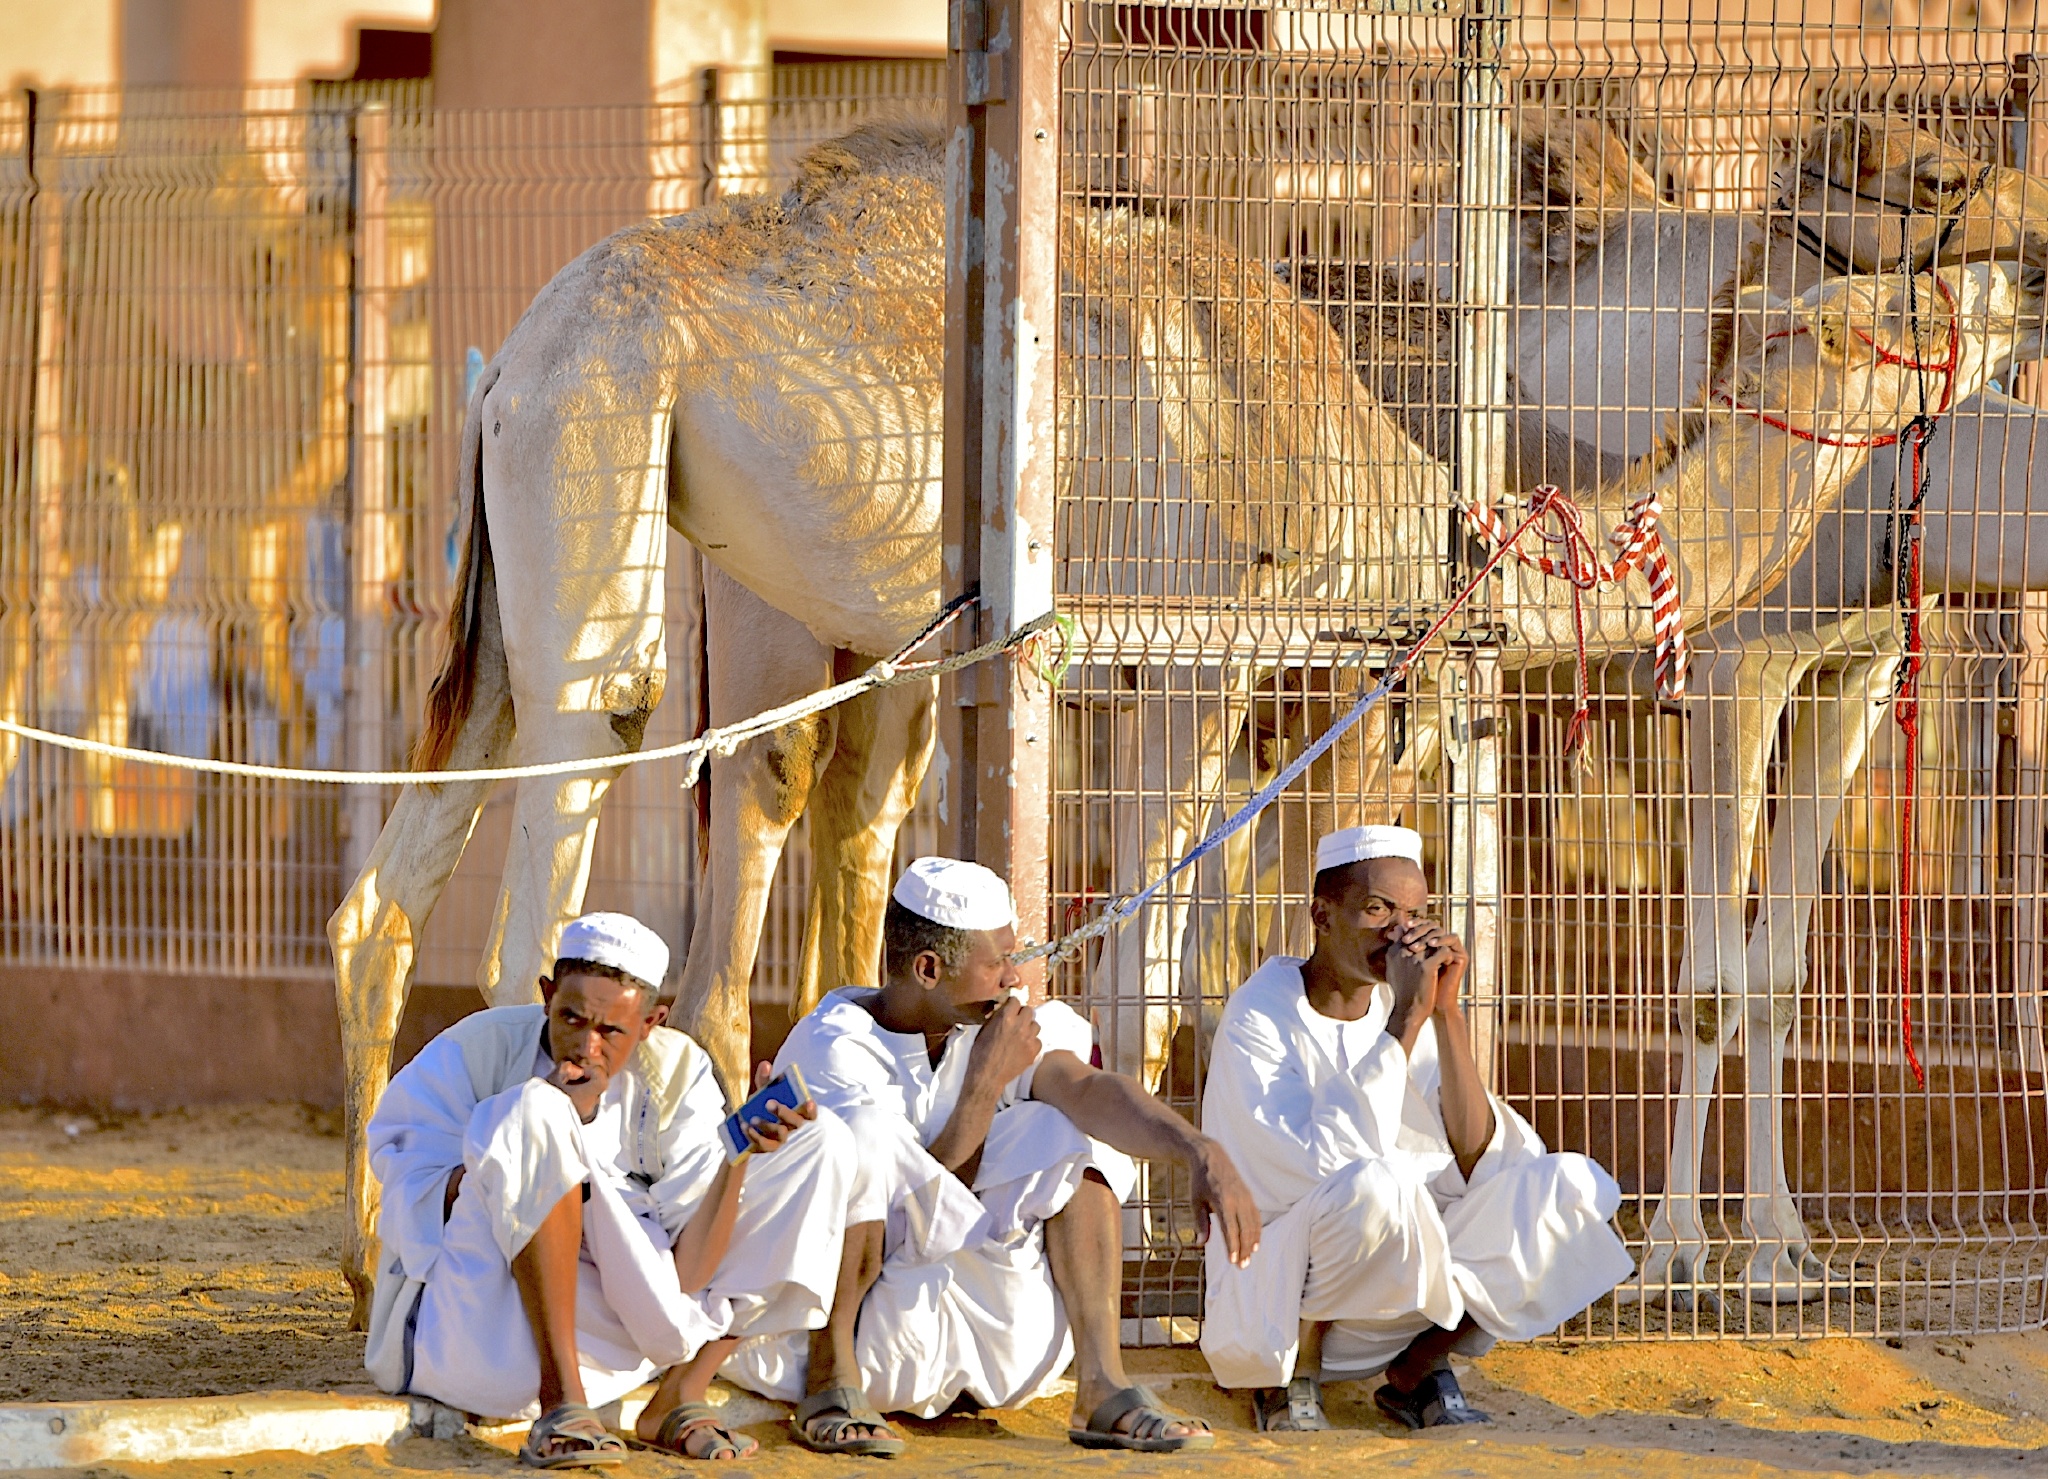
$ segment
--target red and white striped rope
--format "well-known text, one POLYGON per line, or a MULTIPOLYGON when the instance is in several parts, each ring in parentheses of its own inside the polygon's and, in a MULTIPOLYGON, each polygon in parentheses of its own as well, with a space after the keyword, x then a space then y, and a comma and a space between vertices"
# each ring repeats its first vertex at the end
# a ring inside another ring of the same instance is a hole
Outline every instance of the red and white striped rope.
MULTIPOLYGON (((1527 502, 1530 517, 1555 517, 1559 526, 1555 532, 1538 527, 1543 540, 1559 548, 1558 554, 1531 553, 1515 545, 1514 557, 1545 575, 1563 579, 1572 586, 1579 672, 1579 708, 1574 717, 1573 748, 1582 734, 1587 715, 1586 668, 1582 593, 1618 583, 1640 571, 1649 586, 1657 689, 1663 697, 1676 701, 1685 695, 1689 653, 1678 582, 1659 532, 1661 501, 1654 491, 1632 503, 1622 521, 1608 535, 1616 553, 1611 561, 1604 558, 1586 530, 1583 512, 1557 487, 1547 484, 1538 487, 1527 502)), ((1474 532, 1496 548, 1508 542, 1509 530, 1497 511, 1475 500, 1466 502, 1463 511, 1474 532)))

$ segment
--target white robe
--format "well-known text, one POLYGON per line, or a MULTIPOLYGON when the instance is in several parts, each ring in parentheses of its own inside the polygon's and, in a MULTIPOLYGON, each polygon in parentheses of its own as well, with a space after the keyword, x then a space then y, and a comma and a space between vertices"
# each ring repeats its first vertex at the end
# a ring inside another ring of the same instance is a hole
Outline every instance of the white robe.
POLYGON ((1468 1179, 1459 1172, 1438 1108, 1439 1067, 1434 1023, 1424 1024, 1411 1057, 1385 1029, 1393 993, 1382 985, 1365 1019, 1347 1024, 1317 1013, 1306 999, 1299 960, 1280 956, 1266 963, 1229 999, 1213 1043, 1204 1099, 1202 1128, 1222 1144, 1248 1182, 1264 1221, 1260 1247, 1247 1269, 1233 1267, 1211 1237, 1202 1347, 1220 1386, 1280 1387, 1292 1378, 1301 1321, 1334 1321, 1324 1343, 1323 1372, 1336 1379, 1376 1373, 1428 1327, 1455 1328, 1468 1312, 1483 1334, 1465 1347, 1474 1355, 1499 1339, 1528 1339, 1550 1330, 1630 1276, 1633 1262, 1609 1224, 1620 1194, 1606 1172, 1583 1155, 1549 1152, 1525 1119, 1490 1094, 1495 1132, 1468 1179))
MULTIPOLYGON (((977 1028, 955 1029, 934 1069, 922 1035, 886 1032, 852 999, 864 993, 850 988, 831 993, 793 1029, 776 1060, 777 1071, 797 1063, 818 1100, 846 1121, 859 1147, 860 1165, 848 1222, 885 1221, 885 1267, 860 1310, 855 1349, 867 1393, 879 1410, 936 1416, 965 1391, 986 1408, 1030 1402, 1065 1369, 1072 1356, 1070 1331, 1046 1261, 1041 1223, 1064 1208, 1088 1169, 1097 1170, 1121 1202, 1136 1180, 1129 1157, 1082 1134, 1057 1108, 1028 1099, 1036 1064, 1004 1088, 971 1190, 926 1152, 957 1106, 977 1028)), ((804 1341, 749 1340, 725 1366, 725 1375, 769 1397, 793 1402, 804 1393, 807 1353, 804 1341)), ((1062 1002, 1036 1008, 1042 1053, 1063 1049, 1088 1062, 1094 1042, 1090 1024, 1062 1002)))
POLYGON ((551 1066, 542 1041, 544 1009, 520 1006, 476 1013, 442 1034, 394 1078, 368 1130, 372 1170, 382 1184, 381 1249, 366 1366, 383 1389, 427 1395, 466 1411, 490 1416, 537 1417, 538 1355, 509 1265, 551 1209, 580 1186, 587 1186, 577 1297, 578 1356, 587 1397, 602 1406, 720 1337, 808 1330, 822 1324, 836 1280, 853 1176, 854 1146, 845 1126, 824 1112, 775 1153, 749 1160, 730 1249, 704 1290, 680 1289, 671 1250, 725 1158, 714 1132, 727 1111, 706 1055, 684 1034, 658 1028, 608 1087, 590 1124, 582 1124, 567 1096, 541 1079, 551 1066), (447 1177, 457 1163, 467 1171, 445 1226, 440 1215, 447 1177))

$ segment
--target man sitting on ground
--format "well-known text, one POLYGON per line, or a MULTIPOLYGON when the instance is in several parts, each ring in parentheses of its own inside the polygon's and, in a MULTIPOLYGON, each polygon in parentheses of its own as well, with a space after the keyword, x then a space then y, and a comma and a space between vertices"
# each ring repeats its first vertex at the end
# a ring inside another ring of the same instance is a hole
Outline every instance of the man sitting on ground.
POLYGON ((592 1411, 666 1370, 636 1429, 642 1440, 693 1459, 744 1458, 758 1445, 726 1429, 705 1401, 711 1377, 741 1337, 820 1325, 838 1276, 854 1149, 843 1124, 807 1105, 746 1126, 754 1154, 730 1162, 718 1130, 727 1110, 706 1054, 686 1035, 667 1028, 659 993, 670 952, 654 932, 626 915, 593 913, 565 927, 552 973, 539 982, 545 1005, 482 1010, 444 1031, 393 1079, 368 1131, 372 1171, 382 1184, 380 1261, 366 1364, 383 1389, 429 1396, 473 1414, 537 1417, 520 1458, 533 1467, 616 1465, 625 1448, 592 1411))
POLYGON ((798 1065, 820 1103, 847 1120, 863 1161, 830 1318, 809 1340, 748 1341, 726 1369, 736 1381, 797 1405, 795 1436, 824 1453, 893 1454, 904 1448, 876 1410, 937 1416, 964 1393, 985 1408, 1031 1401, 1077 1356, 1073 1441, 1082 1447, 1172 1451, 1212 1446, 1206 1423, 1172 1414, 1126 1376, 1119 1349, 1122 1259, 1121 1204, 1136 1176, 1127 1154, 1175 1161, 1188 1170, 1200 1230, 1215 1216, 1227 1259, 1247 1260, 1257 1243, 1257 1211, 1228 1155, 1131 1080, 1090 1067, 1093 1033, 1087 1021, 1057 1001, 1030 1008, 1017 995, 1015 912, 1007 885, 987 868, 947 859, 919 858, 897 883, 884 922, 884 980, 880 990, 835 990, 792 1030, 776 1066, 798 1065))
POLYGON ((1375 1404, 1411 1428, 1488 1420, 1468 1405, 1448 1364, 1449 1353, 1480 1354, 1498 1339, 1532 1339, 1584 1308, 1632 1272, 1632 1262, 1609 1224, 1620 1196, 1610 1176, 1581 1154, 1549 1154, 1532 1127, 1485 1088, 1458 997, 1467 961, 1462 942, 1422 916, 1429 900, 1419 835, 1406 827, 1355 827, 1320 840, 1311 911, 1317 943, 1306 962, 1281 956, 1266 963, 1228 1001, 1213 1044, 1202 1122, 1246 1171, 1265 1223, 1257 1255, 1242 1267, 1210 1255, 1202 1346, 1220 1386, 1255 1388, 1255 1415, 1264 1431, 1327 1429, 1319 1380, 1386 1374, 1375 1404))

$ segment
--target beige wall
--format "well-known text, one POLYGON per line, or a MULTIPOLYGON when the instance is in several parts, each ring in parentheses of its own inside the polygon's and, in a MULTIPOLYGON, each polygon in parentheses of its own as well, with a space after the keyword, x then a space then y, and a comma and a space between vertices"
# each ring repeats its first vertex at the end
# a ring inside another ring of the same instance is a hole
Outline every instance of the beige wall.
POLYGON ((766 27, 771 47, 785 50, 874 55, 936 55, 944 51, 947 39, 947 0, 803 0, 766 0, 766 27))
POLYGON ((106 84, 116 79, 116 0, 15 0, 0 4, 0 79, 10 87, 106 84))
POLYGON ((384 0, 367 5, 358 0, 0 0, 0 82, 10 86, 103 85, 122 81, 208 83, 291 80, 308 75, 338 75, 352 67, 355 27, 429 28, 433 21, 436 0, 384 0))
POLYGON ((248 0, 250 11, 249 40, 249 78, 260 81, 295 79, 305 75, 326 76, 343 75, 354 66, 354 32, 358 26, 427 30, 434 24, 435 0, 381 0, 369 5, 357 0, 248 0))

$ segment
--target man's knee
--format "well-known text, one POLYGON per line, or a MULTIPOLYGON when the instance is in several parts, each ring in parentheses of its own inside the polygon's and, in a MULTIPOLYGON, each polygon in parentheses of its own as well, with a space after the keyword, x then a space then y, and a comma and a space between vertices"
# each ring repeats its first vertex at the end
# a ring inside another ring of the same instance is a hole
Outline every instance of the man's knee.
POLYGON ((1415 1215, 1417 1190, 1380 1161, 1359 1161, 1343 1168, 1325 1182, 1313 1220, 1319 1229, 1333 1227, 1356 1231, 1367 1248, 1405 1231, 1415 1215))

